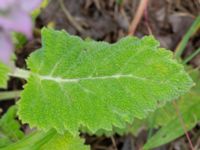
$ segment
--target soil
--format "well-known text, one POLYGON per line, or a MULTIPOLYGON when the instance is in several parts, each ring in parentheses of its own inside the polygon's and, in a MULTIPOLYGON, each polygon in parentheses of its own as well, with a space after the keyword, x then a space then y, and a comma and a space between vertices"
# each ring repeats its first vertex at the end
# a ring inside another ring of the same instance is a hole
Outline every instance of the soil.
MULTIPOLYGON (((38 34, 38 30, 44 26, 50 26, 60 30, 64 29, 71 34, 79 35, 84 38, 91 38, 97 40, 107 41, 112 43, 127 35, 130 24, 134 17, 140 1, 138 0, 64 0, 64 4, 61 6, 58 0, 51 0, 49 4, 42 12, 36 21, 35 38, 27 42, 23 48, 16 51, 17 58, 16 65, 22 68, 26 68, 25 61, 29 54, 41 46, 40 39, 40 34, 38 34), (68 15, 67 16, 63 9, 67 10, 68 15)), ((164 47, 173 51, 176 47, 194 20, 196 16, 200 14, 200 0, 149 0, 148 6, 146 11, 146 15, 141 20, 135 32, 135 36, 142 37, 149 34, 149 28, 154 37, 160 41, 162 47, 164 47)), ((122 136, 116 135, 112 137, 98 137, 86 135, 82 135, 86 138, 86 143, 91 145, 93 150, 139 150, 146 141, 148 131, 143 131, 136 137, 131 134, 122 136)), ((183 136, 175 141, 156 149, 157 150, 190 150, 188 142, 185 136, 183 136)), ((182 57, 186 57, 200 46, 200 34, 196 33, 190 40, 182 57)), ((10 79, 8 90, 17 89, 21 89, 25 81, 17 79, 10 79)), ((10 100, 12 101, 0 102, 0 105, 4 113, 10 105, 14 104, 14 100, 10 100)), ((200 126, 197 125, 193 130, 189 132, 191 137, 196 137, 200 132, 200 126)), ((200 66, 200 55, 197 55, 190 63, 194 66, 200 66)), ((192 138, 194 145, 200 143, 200 138, 192 138)))

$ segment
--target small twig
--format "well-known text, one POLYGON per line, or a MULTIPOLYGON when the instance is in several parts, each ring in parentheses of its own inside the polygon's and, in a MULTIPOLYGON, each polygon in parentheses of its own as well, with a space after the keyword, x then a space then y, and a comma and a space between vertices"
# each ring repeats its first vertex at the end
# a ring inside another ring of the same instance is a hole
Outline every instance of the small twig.
POLYGON ((149 24, 148 15, 147 8, 145 8, 144 13, 145 24, 150 35, 153 35, 151 28, 149 24))
POLYGON ((100 0, 94 0, 95 5, 99 11, 100 9, 101 11, 101 7, 99 1, 100 0))
POLYGON ((77 31, 78 30, 81 34, 84 30, 83 29, 72 16, 65 6, 63 2, 63 0, 58 0, 59 3, 61 8, 63 11, 65 15, 68 20, 74 27, 74 29, 75 27, 77 31))
POLYGON ((111 139, 113 144, 114 150, 118 150, 117 147, 115 140, 113 136, 111 136, 111 139))
POLYGON ((192 150, 194 150, 194 147, 191 141, 191 139, 187 131, 187 129, 184 123, 184 121, 181 115, 178 107, 175 101, 173 101, 173 104, 176 110, 177 115, 179 119, 181 125, 183 129, 187 139, 189 143, 189 145, 191 149, 192 150))
POLYGON ((200 138, 199 138, 195 146, 194 150, 198 150, 199 147, 200 149, 200 138))
POLYGON ((131 23, 129 28, 129 32, 128 35, 133 35, 134 34, 137 27, 143 15, 145 9, 146 9, 148 2, 148 0, 141 0, 138 8, 134 18, 131 23))
POLYGON ((107 150, 107 147, 106 146, 96 145, 92 148, 100 150, 107 150))

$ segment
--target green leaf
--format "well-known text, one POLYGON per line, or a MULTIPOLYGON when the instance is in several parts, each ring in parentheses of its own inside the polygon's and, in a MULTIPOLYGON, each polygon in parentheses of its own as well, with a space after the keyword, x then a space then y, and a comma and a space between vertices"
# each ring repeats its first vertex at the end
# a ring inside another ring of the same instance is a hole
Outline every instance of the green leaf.
POLYGON ((82 139, 78 136, 75 137, 67 133, 60 135, 54 130, 51 130, 47 132, 38 131, 31 134, 27 136, 20 141, 10 145, 0 150, 89 150, 89 146, 84 145, 84 143, 82 139))
POLYGON ((24 123, 28 123, 33 126, 46 130, 53 128, 62 133, 67 130, 73 134, 77 134, 81 126, 86 127, 92 132, 102 129, 110 131, 114 127, 122 128, 127 123, 132 123, 133 118, 143 118, 147 116, 150 111, 154 111, 158 106, 177 98, 189 90, 193 84, 193 82, 184 70, 183 66, 173 59, 170 51, 158 48, 159 44, 153 37, 145 37, 141 40, 134 37, 126 37, 114 44, 109 44, 105 42, 97 42, 89 40, 83 40, 76 36, 72 36, 64 32, 55 31, 50 29, 42 29, 42 49, 31 55, 27 62, 28 66, 31 71, 31 74, 26 85, 19 102, 19 116, 24 123))
POLYGON ((23 132, 20 129, 20 125, 18 121, 16 119, 15 121, 16 114, 16 110, 17 110, 15 106, 11 107, 10 107, 8 111, 6 113, 0 120, 0 147, 6 146, 6 145, 19 140, 24 136, 23 132))
POLYGON ((172 141, 177 138, 183 135, 184 135, 183 125, 181 124, 181 120, 180 120, 182 117, 184 125, 187 130, 188 131, 194 127, 200 120, 200 91, 199 93, 200 85, 200 75, 199 71, 195 71, 194 69, 191 73, 192 78, 196 81, 196 85, 191 91, 176 102, 176 106, 172 105, 174 104, 169 104, 167 105, 163 108, 159 109, 150 116, 154 116, 155 120, 155 124, 156 126, 160 125, 163 126, 156 134, 151 137, 145 145, 144 148, 147 149, 151 149, 162 145, 172 141), (181 116, 179 116, 176 112, 176 108, 174 107, 177 107, 181 116))
POLYGON ((0 88, 6 88, 7 86, 7 80, 9 79, 8 74, 10 70, 9 67, 4 64, 0 62, 0 88))
POLYGON ((17 50, 18 49, 22 49, 25 44, 27 41, 27 40, 26 36, 21 33, 15 32, 13 32, 12 35, 12 40, 17 50))

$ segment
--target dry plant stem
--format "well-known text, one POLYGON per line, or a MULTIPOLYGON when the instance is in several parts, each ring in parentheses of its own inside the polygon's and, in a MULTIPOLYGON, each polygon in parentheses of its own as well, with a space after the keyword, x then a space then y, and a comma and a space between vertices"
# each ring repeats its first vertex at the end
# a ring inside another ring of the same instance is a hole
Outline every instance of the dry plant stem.
POLYGON ((144 11, 145 24, 150 35, 153 35, 149 22, 148 17, 147 7, 144 11))
POLYGON ((200 138, 199 138, 196 145, 195 146, 194 150, 198 150, 200 147, 200 138))
POLYGON ((81 33, 83 33, 84 30, 83 29, 72 16, 65 6, 63 2, 63 0, 58 0, 59 3, 61 8, 63 11, 65 15, 68 20, 73 26, 73 27, 81 33))
POLYGON ((195 150, 193 145, 191 141, 191 139, 187 131, 187 129, 184 123, 184 121, 181 115, 178 107, 175 101, 173 101, 173 104, 176 110, 177 115, 179 119, 181 125, 183 129, 187 139, 189 143, 190 148, 191 150, 195 150))
POLYGON ((99 1, 100 0, 93 0, 98 10, 102 9, 101 8, 99 1))
POLYGON ((118 150, 117 147, 115 140, 113 136, 111 136, 111 139, 113 144, 114 150, 118 150))
POLYGON ((129 31, 128 35, 134 35, 136 29, 143 15, 145 9, 146 9, 148 2, 148 0, 141 0, 138 8, 134 18, 131 23, 129 27, 129 31))

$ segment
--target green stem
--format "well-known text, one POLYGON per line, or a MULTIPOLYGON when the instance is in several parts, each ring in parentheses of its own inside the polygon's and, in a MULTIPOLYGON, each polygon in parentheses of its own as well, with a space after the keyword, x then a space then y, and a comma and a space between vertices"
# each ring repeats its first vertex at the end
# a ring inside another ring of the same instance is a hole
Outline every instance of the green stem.
POLYGON ((152 116, 152 117, 148 119, 150 124, 148 134, 147 139, 150 139, 152 137, 153 133, 153 131, 155 123, 155 115, 152 116))
POLYGON ((0 92, 0 101, 3 101, 12 99, 20 97, 20 95, 21 91, 6 91, 4 92, 0 92))
POLYGON ((183 64, 186 64, 191 60, 197 55, 200 53, 200 48, 198 48, 198 49, 186 58, 183 62, 183 64))
POLYGON ((26 70, 18 68, 16 68, 13 73, 9 73, 9 76, 19 78, 26 79, 30 76, 30 72, 26 70))

